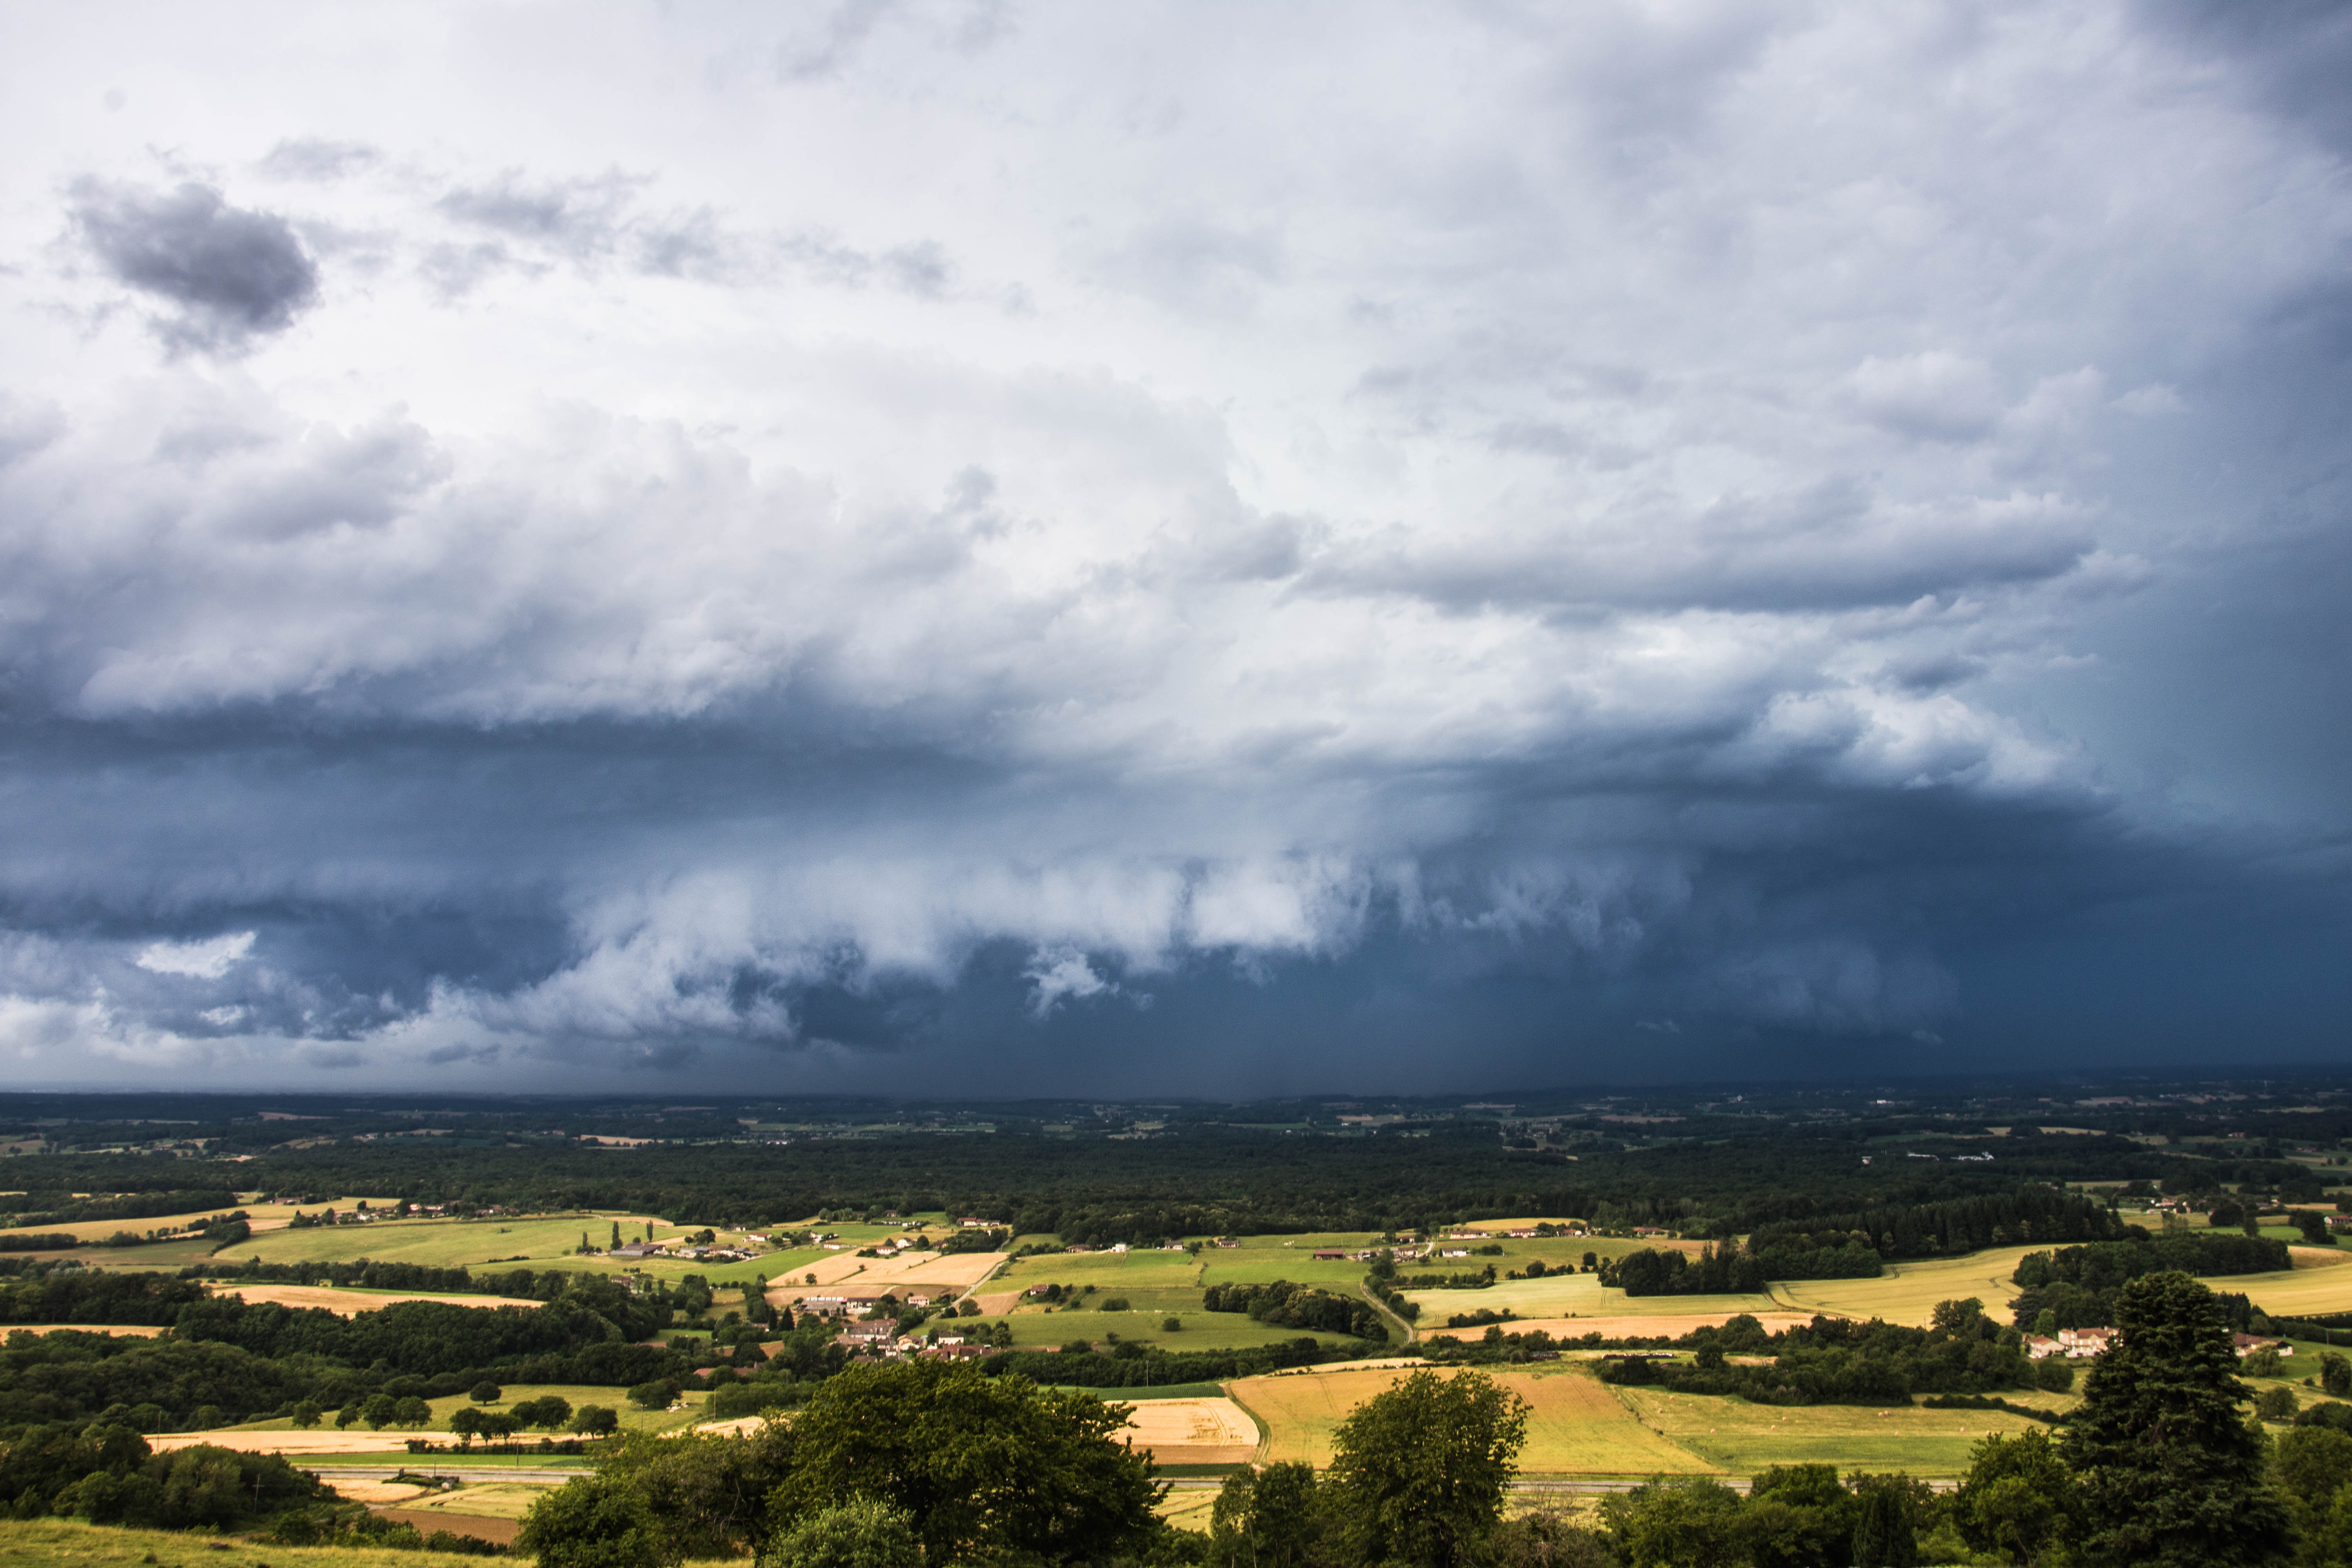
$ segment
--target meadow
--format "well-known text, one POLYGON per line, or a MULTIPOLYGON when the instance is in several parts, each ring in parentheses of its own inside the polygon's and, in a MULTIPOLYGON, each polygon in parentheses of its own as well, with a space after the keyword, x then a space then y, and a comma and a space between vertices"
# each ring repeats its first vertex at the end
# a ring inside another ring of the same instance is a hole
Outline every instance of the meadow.
MULTIPOLYGON (((1520 1467, 1527 1473, 1624 1476, 1718 1473, 1721 1468, 1646 1426, 1582 1363, 1567 1363, 1547 1368, 1493 1373, 1495 1381, 1528 1401, 1532 1410, 1520 1467)), ((1412 1369, 1391 1366, 1280 1373, 1235 1381, 1228 1390, 1267 1434, 1261 1453, 1266 1460, 1329 1464, 1335 1431, 1357 1405, 1383 1391, 1412 1369)))
POLYGON ((1761 1314, 1784 1310, 1771 1294, 1683 1295, 1629 1298, 1622 1289, 1601 1287, 1598 1274, 1577 1273, 1527 1280, 1504 1280, 1485 1289, 1415 1290, 1404 1294, 1423 1309, 1417 1328, 1441 1329, 1450 1315, 1507 1309, 1522 1318, 1539 1319, 1705 1316, 1750 1312, 1761 1314))
POLYGON ((0 1521, 0 1568, 47 1568, 59 1564, 103 1568, 238 1568, 267 1563, 272 1568, 478 1568, 483 1558, 446 1552, 341 1548, 236 1547, 233 1539, 206 1533, 131 1530, 54 1520, 0 1521))
MULTIPOLYGON (((624 1430, 658 1432, 683 1427, 701 1418, 709 1397, 706 1392, 688 1391, 680 1397, 687 1408, 679 1411, 644 1411, 629 1404, 623 1389, 601 1385, 503 1384, 499 1400, 478 1405, 464 1394, 426 1401, 434 1415, 425 1429, 386 1427, 378 1435, 386 1449, 399 1450, 407 1436, 449 1433, 449 1418, 458 1408, 475 1408, 488 1412, 508 1412, 515 1404, 552 1394, 564 1398, 575 1409, 590 1404, 616 1409, 624 1430)), ((268 1434, 298 1431, 289 1417, 253 1421, 223 1430, 226 1433, 268 1434)), ((329 1412, 315 1432, 334 1433, 333 1414, 329 1412)), ((367 1434, 369 1430, 362 1423, 346 1430, 352 1434, 367 1434)), ((530 1441, 541 1434, 535 1430, 523 1436, 530 1441)), ((208 1441, 216 1435, 203 1434, 208 1441)))
MULTIPOLYGON (((2031 1419, 1997 1411, 1929 1410, 1906 1403, 1883 1407, 1841 1405, 1768 1406, 1728 1397, 1680 1394, 1647 1388, 1613 1390, 1647 1431, 1728 1472, 1748 1475, 1775 1464, 1829 1463, 1842 1470, 1903 1471, 1920 1476, 1949 1476, 1966 1471, 1971 1447, 1985 1436, 2045 1428, 2031 1419)), ((2012 1402, 2055 1409, 2073 1404, 2073 1396, 2011 1393, 2012 1402)))
POLYGON ((2007 1321, 2006 1303, 2019 1292, 2010 1279, 2025 1253, 2047 1248, 2013 1247, 1987 1250, 1955 1258, 1891 1264, 1885 1276, 1871 1279, 1773 1283, 1770 1293, 1780 1309, 1870 1319, 1918 1327, 1928 1326, 1934 1306, 1946 1300, 1977 1298, 1997 1321, 2007 1321))
POLYGON ((1112 1312, 1084 1309, 1022 1309, 1003 1321, 1010 1323, 1016 1349, 1055 1348, 1077 1339, 1100 1343, 1115 1333, 1122 1341, 1133 1340, 1172 1352, 1252 1348, 1310 1336, 1329 1346, 1358 1342, 1336 1334, 1307 1335, 1305 1331, 1265 1325, 1241 1313, 1212 1313, 1198 1310, 1198 1292, 1193 1293, 1194 1307, 1175 1312, 1183 1325, 1180 1331, 1167 1332, 1160 1326, 1167 1313, 1156 1309, 1112 1312))

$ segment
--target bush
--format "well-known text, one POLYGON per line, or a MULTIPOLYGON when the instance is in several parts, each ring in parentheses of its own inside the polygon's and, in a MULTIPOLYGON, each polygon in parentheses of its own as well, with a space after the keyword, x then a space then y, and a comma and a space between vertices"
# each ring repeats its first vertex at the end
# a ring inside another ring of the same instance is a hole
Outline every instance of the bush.
POLYGON ((1097 1303, 1097 1310, 1104 1311, 1126 1311, 1129 1310, 1129 1300, 1123 1297, 1108 1297, 1097 1303))
POLYGON ((647 1500, 634 1489, 615 1479, 595 1476, 571 1481, 535 1502, 523 1518, 516 1545, 534 1554, 541 1568, 658 1568, 681 1561, 672 1533, 661 1528, 647 1500))
POLYGON ((2033 1364, 2033 1380, 2035 1387, 2051 1392, 2070 1392, 2075 1382, 2075 1370, 2060 1358, 2053 1356, 2033 1364))
POLYGON ((912 1515, 886 1502, 859 1498, 811 1515, 779 1536, 759 1561, 759 1568, 921 1568, 924 1553, 912 1528, 912 1515))

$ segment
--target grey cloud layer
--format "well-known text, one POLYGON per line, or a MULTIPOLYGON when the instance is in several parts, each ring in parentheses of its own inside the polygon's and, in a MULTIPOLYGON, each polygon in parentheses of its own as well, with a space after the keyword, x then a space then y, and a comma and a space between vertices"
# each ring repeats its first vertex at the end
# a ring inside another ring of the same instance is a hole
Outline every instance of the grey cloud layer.
MULTIPOLYGON (((641 17, 583 46, 619 132, 557 95, 532 103, 566 150, 490 116, 459 161, 402 110, 398 58, 340 125, 257 108, 188 155, 244 174, 159 174, 138 147, 46 170, 100 276, 19 278, 0 407, 0 643, 13 808, 40 829, 0 856, 0 1041, 34 1078, 61 1040, 153 1072, 474 1071, 733 1071, 745 1052, 845 1082, 874 1049, 1197 1088, 1275 1040, 1391 1075, 1572 1072, 1590 1061, 1769 1041, 1784 1065, 1854 1040, 1930 1052, 2014 999, 1970 989, 2010 941, 2164 896, 2309 910, 2341 897, 2324 788, 2225 798, 2246 742, 2208 749, 2156 670, 2268 634, 2304 666, 2294 712, 2327 711, 2342 630, 2283 610, 2344 569, 2343 385, 2311 301, 2342 300, 2352 216, 2330 123, 2258 38, 2212 62, 2213 17, 2094 4, 2061 9, 1598 10, 1576 26, 1399 9, 1349 23, 1177 10, 1059 28, 988 10, 851 5, 791 36, 641 17), (102 328, 78 358, 53 347, 127 289, 167 305, 167 344, 238 352, 229 370, 102 328), (2285 441, 2265 402, 2290 384, 2310 436, 2285 441)), ((2324 778, 2341 752, 2283 717, 2251 745, 2275 774, 2324 778)))

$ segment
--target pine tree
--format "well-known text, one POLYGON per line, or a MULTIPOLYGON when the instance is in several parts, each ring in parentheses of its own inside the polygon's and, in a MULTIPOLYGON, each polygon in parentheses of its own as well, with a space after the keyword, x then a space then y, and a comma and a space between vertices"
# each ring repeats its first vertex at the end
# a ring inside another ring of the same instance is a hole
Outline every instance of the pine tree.
POLYGON ((2081 1475, 2084 1512, 2081 1555, 2088 1563, 2136 1568, 2222 1568, 2284 1562, 2289 1536, 2286 1510, 2267 1482, 2261 1441, 2240 1416, 2237 1406, 2252 1392, 2237 1378, 2235 1349, 2219 1302, 2208 1289, 2183 1272, 2145 1275, 2124 1287, 2117 1300, 2118 1340, 2092 1366, 2082 1404, 2062 1442, 2066 1461, 2081 1475))

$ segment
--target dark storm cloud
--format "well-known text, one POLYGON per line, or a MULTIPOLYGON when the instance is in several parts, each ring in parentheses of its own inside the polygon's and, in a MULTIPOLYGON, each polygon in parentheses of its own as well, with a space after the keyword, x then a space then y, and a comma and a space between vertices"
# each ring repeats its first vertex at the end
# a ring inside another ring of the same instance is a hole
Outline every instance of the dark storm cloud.
MULTIPOLYGON (((908 0, 753 26, 689 7, 569 37, 559 71, 483 43, 494 103, 390 57, 341 83, 369 145, 283 139, 310 119, 268 103, 186 158, 261 158, 288 207, 278 225, 352 274, 351 298, 230 374, 190 357, 163 367, 73 276, 0 274, 0 1058, 32 1078, 69 1058, 124 1076, 582 1085, 652 1073, 723 1084, 1217 1093, 2191 1057, 2242 1038, 2274 1058, 2341 1049, 2347 792, 2347 206, 2334 104, 2304 61, 2336 58, 2330 15, 2107 5, 1805 8, 1597 4, 1578 14, 1150 5, 1019 30, 991 10, 908 0)), ((83 238, 159 230, 178 195, 81 187, 83 238)), ((110 270, 187 317, 234 308, 110 270)))
POLYGON ((119 280, 176 306, 176 314, 157 323, 159 331, 174 348, 239 350, 257 335, 282 331, 318 299, 318 270, 284 217, 230 206, 217 189, 193 182, 164 193, 83 178, 72 187, 72 216, 86 242, 119 280))

